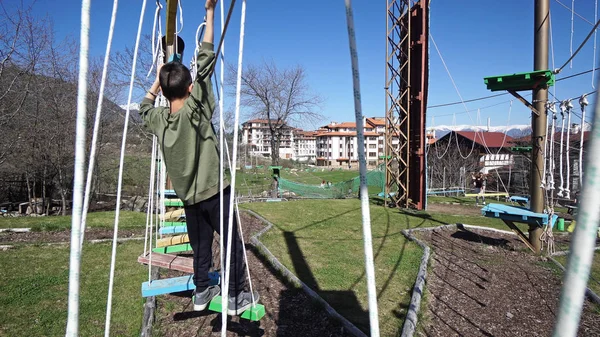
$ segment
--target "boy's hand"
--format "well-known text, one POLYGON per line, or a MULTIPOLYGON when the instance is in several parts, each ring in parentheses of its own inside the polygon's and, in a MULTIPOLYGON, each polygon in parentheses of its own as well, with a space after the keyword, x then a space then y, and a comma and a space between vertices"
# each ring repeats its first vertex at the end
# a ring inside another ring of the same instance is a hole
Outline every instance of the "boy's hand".
POLYGON ((160 82, 159 77, 160 79, 160 73, 161 69, 164 64, 161 64, 157 66, 157 70, 156 77, 155 81, 158 83, 160 82))
POLYGON ((214 10, 215 7, 218 0, 206 0, 205 7, 206 10, 214 10))

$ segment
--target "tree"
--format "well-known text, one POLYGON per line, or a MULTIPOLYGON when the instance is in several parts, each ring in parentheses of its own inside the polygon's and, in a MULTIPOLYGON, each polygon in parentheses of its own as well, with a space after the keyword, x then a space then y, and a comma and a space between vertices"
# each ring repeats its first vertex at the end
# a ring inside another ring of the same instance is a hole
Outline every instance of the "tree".
MULTIPOLYGON (((324 117, 318 112, 322 99, 318 95, 311 93, 307 83, 304 67, 298 65, 287 69, 280 69, 272 62, 264 62, 258 65, 248 65, 243 71, 241 85, 241 104, 248 109, 248 117, 267 120, 270 134, 272 165, 279 165, 279 149, 285 129, 292 125, 299 126, 313 124, 324 117)), ((236 76, 230 76, 229 81, 230 87, 235 88, 236 76)))

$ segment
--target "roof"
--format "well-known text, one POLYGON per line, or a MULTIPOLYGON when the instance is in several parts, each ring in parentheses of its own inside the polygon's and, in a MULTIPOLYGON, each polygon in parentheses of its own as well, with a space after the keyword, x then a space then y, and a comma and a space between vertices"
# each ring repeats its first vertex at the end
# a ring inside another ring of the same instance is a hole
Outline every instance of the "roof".
MULTIPOLYGON (((269 122, 269 120, 265 119, 252 119, 254 120, 249 120, 241 124, 243 125, 251 123, 257 123, 268 124, 269 122)), ((276 119, 271 119, 272 124, 273 123, 277 123, 279 121, 276 119)), ((281 123, 285 124, 284 122, 280 121, 279 120, 280 125, 281 123)))
POLYGON ((446 139, 453 133, 454 133, 475 143, 481 146, 489 148, 497 148, 510 147, 514 141, 512 137, 500 132, 485 132, 463 131, 452 131, 446 135, 438 140, 446 139))
MULTIPOLYGON (((350 131, 352 132, 346 131, 337 131, 335 132, 321 132, 316 135, 317 137, 332 136, 355 136, 357 135, 355 131, 350 131)), ((376 132, 364 132, 364 136, 380 136, 380 134, 376 132)))
POLYGON ((376 117, 372 117, 370 118, 366 118, 367 123, 368 123, 375 126, 385 126, 386 124, 385 118, 376 117))
MULTIPOLYGON (((518 138, 514 138, 511 142, 512 144, 527 143, 531 143, 531 134, 526 136, 518 138)), ((569 140, 569 142, 575 142, 579 143, 579 142, 581 138, 581 132, 574 133, 576 134, 570 133, 569 140)), ((560 143, 561 133, 562 132, 555 132, 554 137, 554 143, 560 143)), ((589 139, 590 135, 590 131, 584 131, 584 138, 583 142, 586 143, 589 139)), ((565 133, 562 140, 566 142, 566 131, 565 133)))

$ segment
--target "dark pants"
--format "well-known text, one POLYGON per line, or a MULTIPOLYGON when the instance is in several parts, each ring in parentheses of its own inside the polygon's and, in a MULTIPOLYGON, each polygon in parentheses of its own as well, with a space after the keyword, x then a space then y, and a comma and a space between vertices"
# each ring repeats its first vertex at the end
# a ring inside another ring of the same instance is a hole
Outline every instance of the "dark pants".
MULTIPOLYGON (((220 211, 220 192, 210 198, 190 206, 185 206, 187 228, 190 242, 193 252, 194 282, 198 293, 204 290, 209 286, 209 280, 208 273, 211 266, 212 258, 212 247, 214 232, 220 233, 220 225, 219 221, 220 211)), ((234 212, 231 259, 231 271, 229 277, 229 294, 237 294, 242 291, 245 284, 245 278, 243 252, 243 247, 239 235, 237 219, 234 208, 234 212)), ((223 233, 222 238, 224 247, 223 256, 223 262, 226 263, 227 242, 228 228, 228 220, 231 190, 229 186, 223 190, 223 233)))

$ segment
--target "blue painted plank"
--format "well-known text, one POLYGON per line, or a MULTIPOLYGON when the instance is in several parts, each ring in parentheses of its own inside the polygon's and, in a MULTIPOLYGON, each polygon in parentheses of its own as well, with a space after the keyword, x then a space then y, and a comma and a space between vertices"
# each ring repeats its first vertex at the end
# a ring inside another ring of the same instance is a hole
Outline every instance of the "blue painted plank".
MULTIPOLYGON (((185 276, 155 280, 151 283, 147 282, 142 282, 142 296, 144 297, 155 296, 191 290, 195 290, 195 285, 193 281, 193 275, 187 275, 185 276)), ((218 285, 220 282, 220 275, 218 271, 209 272, 209 285, 218 285)))
POLYGON ((142 296, 145 297, 154 296, 178 292, 186 291, 196 289, 193 280, 193 275, 188 275, 186 276, 156 280, 152 281, 151 283, 147 282, 142 283, 142 296))
POLYGON ((169 234, 178 234, 187 233, 187 226, 183 225, 185 226, 173 226, 163 227, 159 229, 159 233, 162 235, 169 234))
POLYGON ((510 201, 514 201, 516 202, 520 201, 527 202, 529 201, 529 198, 520 196, 511 196, 510 199, 510 201))
POLYGON ((535 213, 524 207, 515 206, 500 204, 488 204, 481 209, 482 214, 487 217, 493 217, 505 220, 536 225, 541 226, 547 225, 550 220, 550 226, 553 227, 558 217, 557 215, 553 215, 552 219, 549 219, 549 214, 539 213, 535 213))

